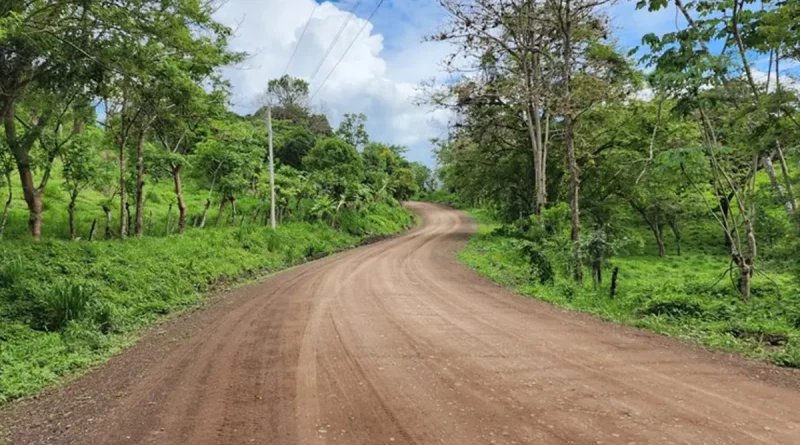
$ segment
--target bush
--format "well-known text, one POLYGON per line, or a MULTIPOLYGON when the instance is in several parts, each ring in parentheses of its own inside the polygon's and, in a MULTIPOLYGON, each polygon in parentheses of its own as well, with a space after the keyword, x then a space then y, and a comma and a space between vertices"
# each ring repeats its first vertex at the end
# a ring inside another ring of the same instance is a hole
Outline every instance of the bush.
POLYGON ((651 315, 660 316, 667 316, 679 318, 684 317, 700 317, 706 314, 706 308, 699 302, 692 298, 684 295, 667 295, 669 296, 658 297, 648 301, 636 312, 642 316, 647 316, 651 315))
POLYGON ((85 312, 92 298, 92 291, 83 286, 69 283, 59 283, 44 293, 41 301, 43 310, 35 320, 34 318, 35 327, 49 331, 55 331, 64 328, 70 321, 79 319, 85 312))
POLYGON ((436 190, 429 192, 420 192, 415 195, 413 199, 420 201, 435 203, 457 208, 462 207, 462 204, 456 195, 442 190, 436 190))
POLYGON ((18 255, 7 260, 0 268, 0 288, 4 288, 12 290, 20 285, 25 274, 25 269, 21 259, 18 255))
POLYGON ((800 339, 794 338, 787 343, 785 347, 772 354, 772 360, 777 364, 781 366, 800 368, 800 339))
POLYGON ((552 284, 555 278, 555 274, 552 265, 540 248, 532 243, 531 243, 524 246, 521 253, 526 257, 530 266, 531 276, 535 277, 539 282, 541 284, 552 284))

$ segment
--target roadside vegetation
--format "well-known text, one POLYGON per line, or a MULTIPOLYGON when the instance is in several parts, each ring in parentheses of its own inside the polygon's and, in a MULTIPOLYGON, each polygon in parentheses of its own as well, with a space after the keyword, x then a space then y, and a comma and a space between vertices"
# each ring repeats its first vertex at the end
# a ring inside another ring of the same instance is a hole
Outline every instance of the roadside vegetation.
POLYGON ((485 210, 474 210, 469 213, 480 223, 479 232, 459 254, 460 260, 482 274, 522 295, 540 299, 573 310, 590 313, 609 320, 701 343, 716 349, 739 352, 783 366, 800 367, 800 301, 795 274, 786 264, 770 263, 767 275, 754 278, 752 301, 744 303, 727 273, 721 277, 726 259, 723 252, 714 253, 715 245, 703 245, 702 233, 687 235, 686 244, 692 247, 681 255, 658 256, 656 244, 647 242, 646 233, 631 233, 629 241, 606 265, 610 275, 604 278, 598 287, 590 283, 576 284, 569 276, 568 257, 563 254, 563 247, 569 244, 568 209, 562 208, 544 215, 551 232, 546 234, 502 224, 492 213, 485 210))
POLYGON ((799 84, 794 75, 800 53, 799 11, 795 2, 724 2, 639 1, 636 6, 645 12, 676 8, 676 30, 663 35, 645 35, 640 48, 621 49, 612 38, 604 1, 546 0, 539 2, 438 0, 448 12, 448 23, 431 40, 450 42, 456 50, 445 62, 457 81, 428 88, 428 102, 450 110, 455 116, 450 135, 437 141, 439 189, 419 198, 472 210, 482 227, 460 256, 470 266, 518 292, 602 317, 765 359, 784 366, 800 367, 800 220, 797 210, 800 116, 799 84))
POLYGON ((0 404, 32 393, 99 362, 135 341, 144 328, 167 315, 198 304, 214 286, 255 277, 404 230, 414 222, 399 202, 430 185, 430 169, 404 159, 405 148, 369 140, 365 115, 347 114, 335 130, 327 116, 309 108, 309 83, 289 76, 264 81, 264 97, 248 99, 264 105, 246 117, 232 112, 229 86, 220 69, 243 61, 246 55, 229 51, 231 30, 213 20, 214 3, 199 0, 47 1, 10 1, 0 5, 0 244, 0 404), (270 138, 274 141, 276 230, 271 229, 270 138), (273 135, 266 116, 271 108, 273 135))

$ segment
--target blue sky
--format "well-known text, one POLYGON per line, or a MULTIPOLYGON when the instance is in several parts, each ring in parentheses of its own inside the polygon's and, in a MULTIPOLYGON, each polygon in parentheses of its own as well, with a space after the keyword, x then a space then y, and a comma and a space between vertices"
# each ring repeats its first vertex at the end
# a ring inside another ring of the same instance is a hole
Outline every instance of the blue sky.
MULTIPOLYGON (((366 21, 380 0, 338 0, 321 2, 317 0, 228 0, 217 13, 217 19, 236 29, 233 46, 252 55, 244 65, 226 70, 234 88, 235 110, 244 113, 251 112, 259 106, 258 98, 269 79, 281 76, 291 53, 300 42, 287 74, 309 80, 315 94, 312 107, 328 115, 335 127, 344 113, 366 113, 369 119, 367 128, 373 140, 409 146, 409 159, 433 166, 434 160, 429 139, 446 135, 450 114, 443 110, 434 110, 414 105, 420 83, 434 79, 441 81, 447 78, 440 67, 440 61, 448 52, 447 44, 423 42, 423 38, 438 29, 445 17, 436 0, 385 0, 371 21, 366 21), (323 62, 317 76, 311 77, 334 37, 348 17, 348 13, 356 4, 355 17, 350 18, 341 37, 333 47, 329 57, 323 62), (313 15, 306 33, 300 41, 300 35, 313 9, 313 15), (338 67, 336 62, 344 55, 338 67)), ((673 7, 653 13, 636 10, 634 1, 623 1, 606 8, 612 20, 613 35, 624 49, 630 49, 640 44, 642 36, 650 32, 662 34, 676 29, 677 16, 673 7)))

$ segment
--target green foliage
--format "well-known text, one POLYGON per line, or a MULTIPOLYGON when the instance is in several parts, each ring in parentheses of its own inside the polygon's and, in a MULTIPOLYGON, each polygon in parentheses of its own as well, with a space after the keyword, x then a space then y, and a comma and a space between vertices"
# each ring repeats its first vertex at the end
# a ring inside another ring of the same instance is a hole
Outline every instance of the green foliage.
POLYGON ((302 160, 311 150, 315 146, 316 140, 313 134, 307 129, 303 127, 293 127, 287 134, 283 136, 283 141, 277 148, 276 153, 276 157, 284 164, 292 167, 296 169, 303 169, 302 160))
POLYGON ((390 186, 393 192, 394 197, 399 200, 407 200, 413 196, 418 189, 416 183, 415 185, 413 174, 411 170, 407 168, 397 168, 394 172, 391 178, 391 182, 390 186))
POLYGON ((435 179, 430 168, 418 162, 410 162, 410 168, 413 176, 413 180, 416 186, 417 191, 423 192, 432 190, 436 187, 432 183, 435 179))
MULTIPOLYGON (((571 309, 590 313, 611 320, 702 343, 718 349, 738 351, 783 366, 800 367, 800 293, 791 274, 778 269, 769 270, 770 279, 760 276, 754 279, 753 301, 744 304, 730 284, 716 282, 724 270, 726 257, 702 252, 689 238, 687 252, 680 256, 657 257, 621 253, 612 259, 613 265, 620 268, 617 293, 613 299, 609 295, 609 283, 606 279, 598 289, 590 285, 575 285, 567 271, 555 267, 552 281, 543 281, 536 265, 542 257, 545 262, 559 261, 555 245, 530 241, 537 231, 524 231, 508 225, 501 226, 484 211, 472 215, 481 222, 479 232, 459 254, 460 259, 475 270, 521 294, 540 299, 571 309), (771 280, 780 284, 777 289, 771 280), (538 252, 532 258, 530 251, 538 252)), ((558 234, 561 218, 555 217, 554 232, 558 234)))
POLYGON ((207 139, 198 144, 195 157, 195 164, 201 180, 210 187, 215 186, 225 198, 234 197, 247 189, 259 172, 265 154, 264 145, 264 134, 243 120, 235 121, 216 121, 213 126, 213 137, 207 139))
POLYGON ((285 75, 278 79, 273 79, 268 82, 268 93, 279 106, 286 108, 301 107, 306 105, 307 98, 309 91, 309 84, 305 80, 297 78, 293 78, 289 75, 285 75))
POLYGON ((687 296, 669 296, 665 297, 657 297, 646 302, 637 312, 638 315, 645 316, 665 316, 678 318, 687 317, 699 317, 705 314, 705 309, 700 302, 687 296))
POLYGON ((70 283, 57 283, 53 288, 48 290, 42 298, 42 312, 36 315, 34 322, 36 326, 48 331, 56 331, 64 328, 68 322, 79 319, 85 312, 93 298, 93 294, 91 290, 81 285, 70 283))
POLYGON ((550 261, 539 247, 532 243, 530 243, 523 246, 521 252, 527 260, 530 265, 530 270, 531 276, 535 278, 540 284, 552 284, 556 276, 550 261))
POLYGON ((329 138, 320 140, 303 160, 304 167, 312 172, 311 178, 333 196, 337 197, 363 180, 364 170, 362 159, 354 146, 338 138, 329 138))
POLYGON ((113 179, 112 166, 108 163, 103 161, 102 155, 105 147, 103 142, 104 134, 100 129, 92 127, 77 135, 71 143, 67 145, 61 154, 63 177, 62 187, 72 195, 77 196, 82 190, 91 185, 100 188, 110 183, 113 179))
POLYGON ((435 190, 431 191, 422 191, 417 194, 415 198, 421 201, 429 202, 446 205, 452 207, 461 208, 462 206, 456 195, 442 190, 435 190))
POLYGON ((356 148, 363 148, 370 140, 365 128, 367 117, 363 113, 359 114, 353 114, 345 113, 336 134, 346 142, 356 148))

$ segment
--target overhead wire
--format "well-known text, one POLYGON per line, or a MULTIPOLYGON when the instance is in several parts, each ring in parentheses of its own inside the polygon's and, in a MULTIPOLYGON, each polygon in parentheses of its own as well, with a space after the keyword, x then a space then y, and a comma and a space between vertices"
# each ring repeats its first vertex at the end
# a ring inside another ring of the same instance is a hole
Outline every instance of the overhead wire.
POLYGON ((308 18, 299 38, 287 63, 283 72, 282 77, 287 74, 291 64, 306 33, 309 27, 310 23, 319 4, 315 0, 314 5, 311 13, 308 18))
POLYGON ((309 104, 322 89, 327 81, 342 61, 366 27, 371 21, 374 16, 385 0, 379 0, 375 8, 362 26, 361 28, 337 62, 332 69, 325 78, 309 99, 309 104))
POLYGON ((362 0, 358 0, 355 4, 350 10, 345 21, 344 21, 334 38, 331 42, 321 60, 313 72, 310 78, 310 82, 314 79, 324 64, 331 52, 336 43, 337 43, 346 27, 354 16, 355 16, 354 12, 362 2, 362 0))

